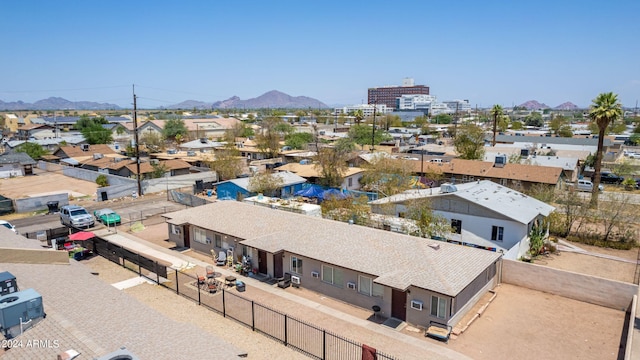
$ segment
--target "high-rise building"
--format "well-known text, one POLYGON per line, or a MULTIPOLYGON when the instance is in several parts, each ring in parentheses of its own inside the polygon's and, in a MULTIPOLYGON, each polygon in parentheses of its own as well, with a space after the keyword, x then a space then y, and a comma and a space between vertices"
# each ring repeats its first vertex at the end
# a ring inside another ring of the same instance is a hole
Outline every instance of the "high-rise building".
POLYGON ((392 109, 396 107, 396 98, 400 97, 403 95, 429 95, 429 87, 424 85, 414 85, 414 80, 411 78, 404 78, 401 86, 387 86, 375 88, 368 88, 368 104, 385 104, 387 107, 392 109))

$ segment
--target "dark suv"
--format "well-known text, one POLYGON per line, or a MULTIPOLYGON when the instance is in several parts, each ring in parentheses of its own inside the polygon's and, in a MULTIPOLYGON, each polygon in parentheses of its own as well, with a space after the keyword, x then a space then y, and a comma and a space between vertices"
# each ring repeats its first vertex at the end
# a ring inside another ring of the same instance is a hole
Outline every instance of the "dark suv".
POLYGON ((612 184, 621 184, 624 180, 624 178, 622 177, 609 172, 602 172, 600 175, 600 181, 601 183, 612 184))

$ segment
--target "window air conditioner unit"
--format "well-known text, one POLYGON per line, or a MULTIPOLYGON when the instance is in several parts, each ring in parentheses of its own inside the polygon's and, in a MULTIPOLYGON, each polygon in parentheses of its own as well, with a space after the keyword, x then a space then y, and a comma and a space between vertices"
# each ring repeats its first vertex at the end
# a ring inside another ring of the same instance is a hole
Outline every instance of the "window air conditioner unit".
POLYGON ((348 282, 347 285, 348 289, 350 289, 355 290, 356 288, 356 284, 353 282, 348 282))
POLYGON ((311 272, 312 277, 315 278, 319 278, 319 273, 314 271, 315 272, 311 272))
POLYGON ((423 302, 421 301, 416 300, 412 300, 411 303, 411 308, 417 310, 422 311, 423 307, 423 302))
POLYGON ((295 287, 299 287, 300 283, 301 283, 300 278, 301 277, 296 276, 292 276, 291 279, 291 284, 295 287))

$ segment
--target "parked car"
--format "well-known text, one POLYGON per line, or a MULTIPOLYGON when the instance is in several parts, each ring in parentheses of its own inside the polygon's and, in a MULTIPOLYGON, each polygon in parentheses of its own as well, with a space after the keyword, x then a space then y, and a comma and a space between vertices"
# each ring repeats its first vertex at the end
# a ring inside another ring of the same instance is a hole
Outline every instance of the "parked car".
POLYGON ((62 224, 67 226, 79 228, 86 227, 91 227, 95 225, 94 217, 88 213, 86 209, 80 206, 72 205, 65 205, 60 210, 60 220, 62 224))
POLYGON ((4 220, 0 220, 0 225, 5 227, 11 230, 15 233, 18 234, 17 230, 16 230, 15 226, 14 226, 9 222, 4 220))
MULTIPOLYGON (((624 180, 624 178, 622 177, 609 172, 602 172, 600 175, 600 181, 601 183, 612 184, 621 184, 624 180)), ((593 181, 593 176, 592 179, 593 181)))
POLYGON ((94 211, 94 215, 96 220, 108 226, 113 225, 117 225, 121 223, 121 217, 114 211, 110 209, 107 208, 94 211))
MULTIPOLYGON (((592 192, 594 186, 592 181, 588 180, 581 179, 577 181, 576 186, 575 186, 578 191, 591 192, 592 192)), ((599 183, 599 191, 603 191, 604 189, 603 185, 599 183)))

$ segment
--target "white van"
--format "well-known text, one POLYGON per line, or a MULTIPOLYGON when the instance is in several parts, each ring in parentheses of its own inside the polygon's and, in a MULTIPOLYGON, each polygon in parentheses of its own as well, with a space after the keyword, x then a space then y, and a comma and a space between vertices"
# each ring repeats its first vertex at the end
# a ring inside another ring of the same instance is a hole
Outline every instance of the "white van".
MULTIPOLYGON (((576 188, 579 191, 592 192, 593 188, 593 184, 592 181, 588 180, 581 179, 577 181, 576 188)), ((602 184, 599 184, 599 190, 601 191, 605 190, 602 184)))

